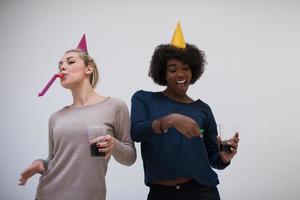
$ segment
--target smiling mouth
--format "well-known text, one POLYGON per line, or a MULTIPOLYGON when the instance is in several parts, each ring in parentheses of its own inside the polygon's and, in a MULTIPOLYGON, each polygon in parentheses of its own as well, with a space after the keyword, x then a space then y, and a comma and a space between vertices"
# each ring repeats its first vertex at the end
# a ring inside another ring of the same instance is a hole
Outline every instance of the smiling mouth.
POLYGON ((180 81, 176 81, 176 84, 185 84, 186 82, 186 80, 182 80, 180 81))

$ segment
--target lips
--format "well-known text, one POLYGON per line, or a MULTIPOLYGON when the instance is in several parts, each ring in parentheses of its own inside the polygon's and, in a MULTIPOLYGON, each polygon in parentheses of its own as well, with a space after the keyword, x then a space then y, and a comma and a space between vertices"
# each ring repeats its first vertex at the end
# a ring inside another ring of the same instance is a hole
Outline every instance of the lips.
POLYGON ((60 73, 64 76, 62 77, 64 80, 64 77, 65 79, 68 74, 64 73, 60 73))

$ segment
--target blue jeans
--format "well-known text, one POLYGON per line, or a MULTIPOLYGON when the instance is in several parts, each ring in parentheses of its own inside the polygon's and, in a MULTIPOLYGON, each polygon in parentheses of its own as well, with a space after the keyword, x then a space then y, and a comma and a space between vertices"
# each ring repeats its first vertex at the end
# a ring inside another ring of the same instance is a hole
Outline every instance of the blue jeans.
POLYGON ((195 180, 191 180, 191 181, 173 186, 166 186, 154 184, 150 185, 150 189, 147 200, 220 200, 220 198, 218 190, 216 186, 211 187, 197 183, 195 180))

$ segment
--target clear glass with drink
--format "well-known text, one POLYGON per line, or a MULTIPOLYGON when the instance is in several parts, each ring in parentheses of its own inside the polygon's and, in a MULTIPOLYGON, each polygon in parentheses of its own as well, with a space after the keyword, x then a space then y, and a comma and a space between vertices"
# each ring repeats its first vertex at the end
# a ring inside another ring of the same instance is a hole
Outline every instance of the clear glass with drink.
POLYGON ((87 132, 90 145, 90 153, 92 157, 106 156, 104 155, 107 153, 103 152, 99 152, 99 149, 101 149, 97 147, 97 143, 91 143, 92 140, 100 136, 103 136, 105 133, 105 128, 97 125, 89 125, 91 126, 87 126, 87 132))
POLYGON ((235 135, 238 131, 238 126, 235 124, 226 124, 222 123, 218 125, 218 130, 221 141, 220 146, 220 151, 227 152, 231 152, 231 150, 232 146, 228 143, 231 138, 235 136, 235 135))

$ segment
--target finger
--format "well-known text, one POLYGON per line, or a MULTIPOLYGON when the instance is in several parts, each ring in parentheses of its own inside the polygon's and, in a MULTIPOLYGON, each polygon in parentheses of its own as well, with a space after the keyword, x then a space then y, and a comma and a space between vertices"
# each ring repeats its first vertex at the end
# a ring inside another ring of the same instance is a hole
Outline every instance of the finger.
POLYGON ((111 135, 105 135, 101 137, 101 141, 109 141, 109 143, 112 139, 111 135))
POLYGON ((239 148, 237 147, 239 146, 235 143, 231 144, 230 145, 235 149, 239 148))
POLYGON ((239 138, 236 138, 234 139, 235 143, 239 143, 240 139, 239 141, 239 138))
POLYGON ((227 141, 227 145, 228 143, 229 145, 234 147, 235 149, 238 145, 238 143, 236 143, 233 139, 232 141, 231 139, 227 141))
POLYGON ((236 132, 234 136, 235 138, 239 138, 239 132, 236 132))
POLYGON ((188 131, 188 135, 191 136, 189 138, 195 137, 200 135, 197 135, 194 131, 190 131, 189 133, 188 131))
POLYGON ((199 137, 201 134, 200 129, 195 126, 190 129, 186 131, 186 133, 189 139, 190 138, 195 137, 199 137))
POLYGON ((193 124, 195 128, 199 130, 200 128, 196 122, 197 121, 192 120, 194 121, 193 124))
POLYGON ((237 139, 231 139, 230 142, 236 144, 238 144, 239 140, 237 139))
POLYGON ((90 142, 91 144, 94 143, 100 143, 104 141, 103 137, 105 136, 100 136, 98 137, 97 137, 91 140, 90 142))
POLYGON ((113 144, 112 140, 109 141, 101 142, 100 142, 95 145, 99 148, 106 148, 112 146, 113 144))
POLYGON ((31 171, 33 168, 33 166, 31 165, 25 169, 21 174, 22 175, 24 175, 31 171))
POLYGON ((237 153, 237 149, 236 149, 232 147, 229 149, 231 150, 231 154, 235 155, 237 153))
POLYGON ((29 178, 30 177, 32 173, 32 169, 30 169, 25 171, 20 175, 25 178, 29 178))
POLYGON ((186 135, 189 139, 193 137, 193 134, 189 132, 187 132, 186 135))
POLYGON ((27 179, 23 177, 22 177, 18 180, 20 181, 18 185, 25 185, 27 181, 27 179))
POLYGON ((184 130, 178 130, 180 133, 188 138, 190 138, 190 133, 189 135, 188 131, 184 130))
POLYGON ((104 158, 107 160, 111 155, 112 153, 112 151, 108 151, 110 152, 107 152, 104 158))
POLYGON ((110 147, 101 147, 99 148, 98 149, 99 152, 107 153, 110 149, 110 147))
POLYGON ((232 139, 231 137, 228 141, 227 140, 228 144, 233 145, 234 144, 238 144, 238 139, 234 137, 232 139))
POLYGON ((190 139, 191 137, 191 135, 190 135, 186 133, 187 134, 184 134, 186 137, 190 139))
MULTIPOLYGON (((202 134, 199 128, 195 127, 197 128, 194 128, 193 132, 193 136, 198 137, 202 137, 202 134)), ((201 128, 201 130, 202 130, 202 129, 201 128)))
POLYGON ((193 135, 191 136, 196 137, 203 137, 203 135, 202 134, 197 132, 198 133, 193 133, 193 135))
POLYGON ((239 140, 239 137, 237 132, 232 138, 229 139, 232 140, 236 142, 240 141, 239 140))
POLYGON ((26 181, 22 181, 21 183, 20 181, 18 185, 23 186, 26 184, 26 181))
POLYGON ((24 184, 26 183, 21 182, 17 185, 22 186, 26 185, 24 184))
POLYGON ((26 175, 22 176, 26 179, 30 178, 31 177, 36 173, 32 171, 28 172, 26 175))

